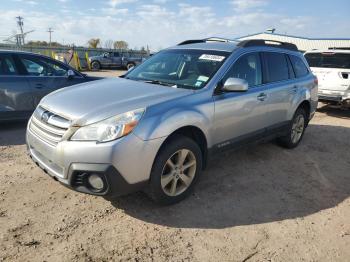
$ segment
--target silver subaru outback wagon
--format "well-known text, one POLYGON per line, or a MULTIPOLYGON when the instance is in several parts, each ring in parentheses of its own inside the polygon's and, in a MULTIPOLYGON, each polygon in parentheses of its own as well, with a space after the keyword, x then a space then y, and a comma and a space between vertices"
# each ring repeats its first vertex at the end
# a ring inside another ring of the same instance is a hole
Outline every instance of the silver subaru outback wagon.
POLYGON ((164 204, 171 204, 182 200, 190 193, 206 165, 208 159, 213 152, 257 141, 276 138, 279 144, 287 148, 294 148, 300 143, 305 130, 317 107, 317 80, 310 70, 306 61, 295 45, 281 42, 266 42, 262 39, 239 42, 217 38, 200 40, 189 40, 160 52, 118 79, 108 79, 86 83, 54 92, 43 98, 29 121, 26 138, 30 156, 37 165, 56 180, 76 191, 103 196, 108 198, 144 189, 154 201, 164 204))

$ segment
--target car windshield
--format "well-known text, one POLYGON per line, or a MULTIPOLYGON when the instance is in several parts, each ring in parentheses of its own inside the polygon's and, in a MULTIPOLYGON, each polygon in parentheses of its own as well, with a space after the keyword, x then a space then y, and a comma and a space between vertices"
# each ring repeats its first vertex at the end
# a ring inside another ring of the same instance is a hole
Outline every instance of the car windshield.
POLYGON ((333 68, 343 68, 350 69, 350 54, 344 53, 325 52, 323 53, 309 53, 305 55, 310 67, 333 68))
POLYGON ((150 83, 170 86, 180 88, 194 89, 195 90, 203 88, 212 77, 216 73, 230 53, 222 51, 202 50, 187 50, 179 49, 177 50, 166 50, 158 53, 151 57, 133 70, 126 74, 125 78, 138 81, 142 81, 150 83))

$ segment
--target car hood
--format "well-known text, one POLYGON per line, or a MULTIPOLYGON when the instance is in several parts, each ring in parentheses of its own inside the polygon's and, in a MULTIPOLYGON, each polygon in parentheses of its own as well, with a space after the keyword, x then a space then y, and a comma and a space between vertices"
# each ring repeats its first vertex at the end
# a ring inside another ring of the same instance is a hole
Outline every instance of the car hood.
POLYGON ((40 106, 47 110, 72 120, 73 124, 80 126, 86 125, 100 121, 112 116, 133 110, 146 107, 175 98, 192 94, 192 90, 174 88, 165 86, 150 84, 142 82, 119 78, 105 79, 99 80, 68 87, 56 91, 44 97, 40 103, 40 106))

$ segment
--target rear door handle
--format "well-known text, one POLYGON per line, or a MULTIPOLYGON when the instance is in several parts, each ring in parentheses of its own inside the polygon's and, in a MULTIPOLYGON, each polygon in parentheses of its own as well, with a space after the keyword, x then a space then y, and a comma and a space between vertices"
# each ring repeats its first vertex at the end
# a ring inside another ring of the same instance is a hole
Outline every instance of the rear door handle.
POLYGON ((43 84, 35 84, 35 88, 40 89, 45 87, 45 85, 43 84))
POLYGON ((258 100, 260 101, 264 101, 266 99, 267 95, 264 93, 260 93, 257 97, 258 100))

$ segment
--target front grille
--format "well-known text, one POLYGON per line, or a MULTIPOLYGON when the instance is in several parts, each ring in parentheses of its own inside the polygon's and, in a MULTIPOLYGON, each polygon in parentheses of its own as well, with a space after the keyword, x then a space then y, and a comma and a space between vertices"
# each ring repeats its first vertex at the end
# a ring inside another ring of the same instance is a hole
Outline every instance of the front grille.
POLYGON ((34 134, 49 144, 54 146, 58 144, 62 139, 62 138, 68 129, 70 125, 70 121, 49 111, 42 108, 38 107, 35 111, 30 121, 29 128, 34 134))

